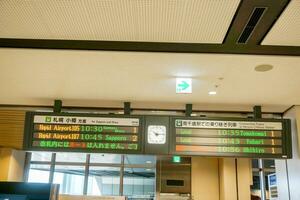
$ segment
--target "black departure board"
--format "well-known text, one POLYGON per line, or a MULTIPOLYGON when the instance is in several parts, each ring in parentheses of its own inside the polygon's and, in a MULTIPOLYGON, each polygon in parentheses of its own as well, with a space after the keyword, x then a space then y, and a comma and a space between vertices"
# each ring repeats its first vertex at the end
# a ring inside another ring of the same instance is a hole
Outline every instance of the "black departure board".
POLYGON ((190 156, 194 155, 205 156, 234 157, 263 158, 282 158, 284 159, 292 157, 291 143, 291 125, 289 119, 263 119, 259 120, 247 119, 233 119, 223 118, 217 119, 193 117, 159 116, 143 116, 119 115, 109 114, 105 115, 82 113, 61 113, 39 112, 27 112, 25 124, 24 146, 24 150, 86 152, 134 154, 177 155, 185 155, 190 156))
POLYGON ((30 150, 63 151, 97 152, 120 153, 131 153, 140 154, 143 150, 142 143, 143 117, 135 116, 134 117, 121 115, 102 115, 90 114, 54 113, 44 113, 28 112, 26 115, 25 136, 24 145, 25 149, 30 150))
POLYGON ((187 155, 223 156, 236 157, 263 158, 291 158, 291 145, 290 120, 260 120, 256 121, 249 119, 250 120, 232 119, 216 119, 190 118, 183 118, 171 117, 171 124, 172 128, 171 133, 171 137, 170 154, 187 155))

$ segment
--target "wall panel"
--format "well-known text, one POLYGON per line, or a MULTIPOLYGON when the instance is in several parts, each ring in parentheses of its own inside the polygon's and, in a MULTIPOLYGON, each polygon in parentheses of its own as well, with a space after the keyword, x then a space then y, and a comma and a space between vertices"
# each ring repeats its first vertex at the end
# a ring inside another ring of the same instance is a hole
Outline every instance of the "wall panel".
POLYGON ((219 200, 219 181, 218 162, 218 158, 195 157, 192 157, 192 196, 194 200, 219 200))
POLYGON ((17 149, 22 149, 23 143, 23 135, 24 127, 25 115, 25 111, 15 110, 0 110, 0 147, 7 147, 17 149))
POLYGON ((23 181, 24 166, 25 160, 25 153, 24 151, 20 151, 9 148, 0 148, 0 181, 23 181))

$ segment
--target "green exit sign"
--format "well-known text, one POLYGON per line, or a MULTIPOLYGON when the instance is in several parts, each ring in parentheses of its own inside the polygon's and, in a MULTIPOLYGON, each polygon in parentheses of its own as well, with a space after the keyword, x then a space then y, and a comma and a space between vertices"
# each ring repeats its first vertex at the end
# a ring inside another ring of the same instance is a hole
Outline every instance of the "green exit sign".
POLYGON ((176 78, 176 93, 179 94, 191 94, 192 92, 192 79, 190 78, 176 78))
POLYGON ((179 156, 173 156, 172 161, 175 163, 180 163, 181 161, 181 157, 179 156))

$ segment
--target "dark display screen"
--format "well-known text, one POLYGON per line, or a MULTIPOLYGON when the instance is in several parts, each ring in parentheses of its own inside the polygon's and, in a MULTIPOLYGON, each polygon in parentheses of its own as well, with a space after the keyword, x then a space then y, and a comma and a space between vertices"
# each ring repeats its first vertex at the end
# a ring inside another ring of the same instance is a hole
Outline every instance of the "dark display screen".
POLYGON ((40 183, 10 182, 0 182, 0 199, 3 200, 47 200, 51 199, 51 194, 54 187, 54 185, 52 184, 40 183))
POLYGON ((214 120, 195 118, 177 118, 173 117, 171 121, 173 128, 171 136, 171 153, 181 155, 202 155, 219 156, 242 157, 250 157, 257 158, 261 157, 278 158, 287 158, 291 157, 290 137, 289 122, 288 120, 279 120, 257 121, 250 120, 246 121, 236 120, 214 120))
POLYGON ((118 152, 138 153, 142 153, 142 131, 142 117, 108 116, 84 114, 64 114, 42 113, 30 113, 32 112, 26 114, 26 124, 25 135, 27 139, 25 146, 27 149, 36 150, 49 150, 74 151, 74 150, 90 152, 105 152, 120 153, 118 152))

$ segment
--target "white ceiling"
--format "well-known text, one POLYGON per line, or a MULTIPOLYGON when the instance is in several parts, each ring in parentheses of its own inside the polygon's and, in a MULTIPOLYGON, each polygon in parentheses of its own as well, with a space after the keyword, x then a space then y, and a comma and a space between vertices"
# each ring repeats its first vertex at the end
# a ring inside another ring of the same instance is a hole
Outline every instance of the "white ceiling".
POLYGON ((300 0, 292 0, 289 4, 288 6, 276 22, 270 31, 265 38, 262 43, 262 45, 272 45, 293 46, 300 46, 300 0))
POLYGON ((175 42, 208 43, 222 43, 234 15, 239 4, 240 0, 136 0, 46 0, 0 0, 0 38, 23 38, 46 39, 68 39, 91 40, 140 41, 175 42))
POLYGON ((245 55, 205 54, 157 53, 86 51, 11 49, 1 48, 0 53, 0 104, 41 105, 52 105, 54 99, 63 99, 64 105, 81 106, 120 106, 125 101, 133 101, 133 107, 150 107, 161 106, 165 108, 183 108, 185 103, 194 103, 196 108, 208 110, 249 110, 254 105, 258 104, 263 105, 265 110, 281 112, 290 106, 296 104, 300 104, 300 81, 299 77, 300 71, 300 57, 296 57, 245 55), (193 78, 193 94, 175 94, 175 80, 176 76, 193 78), (260 64, 269 64, 274 65, 274 70, 263 73, 254 71, 254 67, 260 64), (208 92, 213 89, 217 83, 217 96, 209 96, 208 92))

